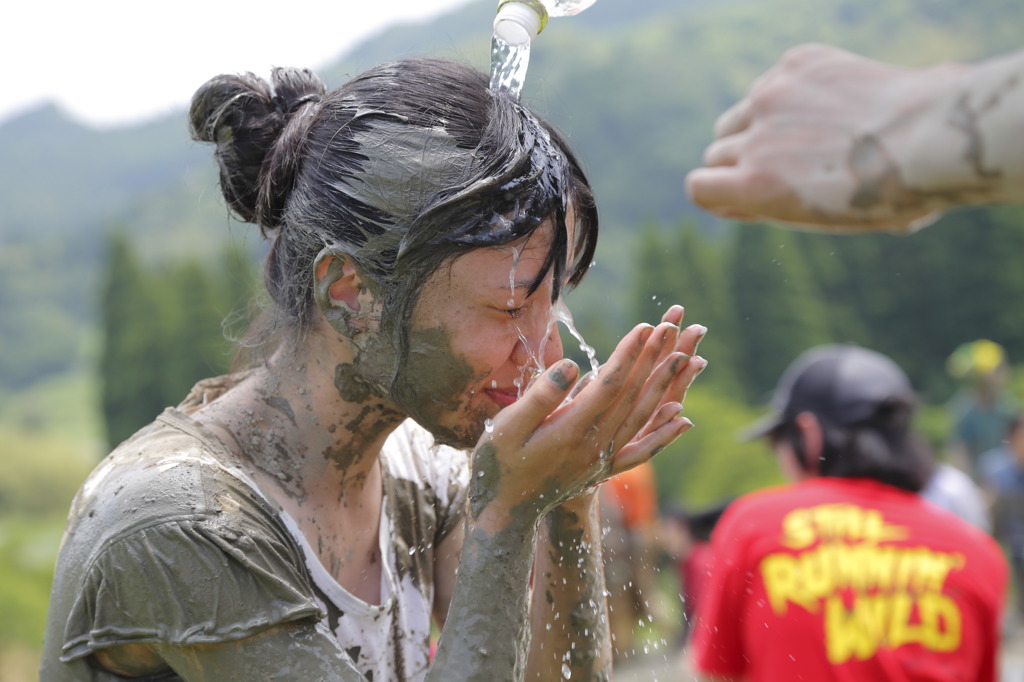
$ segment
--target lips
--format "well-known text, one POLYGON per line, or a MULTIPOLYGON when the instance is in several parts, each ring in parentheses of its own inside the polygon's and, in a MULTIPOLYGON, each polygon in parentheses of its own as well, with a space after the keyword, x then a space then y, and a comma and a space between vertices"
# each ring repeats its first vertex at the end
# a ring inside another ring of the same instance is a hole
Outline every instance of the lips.
POLYGON ((503 408, 513 404, 518 398, 518 390, 511 390, 511 391, 493 388, 484 389, 484 393, 494 402, 503 408))

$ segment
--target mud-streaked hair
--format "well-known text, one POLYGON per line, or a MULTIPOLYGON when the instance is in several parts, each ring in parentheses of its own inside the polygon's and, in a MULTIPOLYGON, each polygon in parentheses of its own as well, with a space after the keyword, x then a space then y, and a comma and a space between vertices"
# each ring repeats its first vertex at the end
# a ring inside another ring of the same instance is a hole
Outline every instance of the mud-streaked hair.
POLYGON ((556 298, 564 281, 574 287, 587 271, 596 246, 598 219, 591 189, 577 160, 558 133, 506 93, 490 91, 486 75, 464 64, 421 57, 380 65, 330 92, 316 75, 307 69, 274 69, 269 82, 251 74, 217 76, 202 86, 194 96, 189 114, 193 139, 215 143, 222 191, 228 205, 242 220, 256 224, 271 242, 265 265, 265 282, 273 304, 258 327, 260 344, 277 339, 280 330, 302 335, 313 322, 313 261, 324 247, 334 245, 349 254, 378 284, 386 315, 382 323, 404 344, 405 334, 400 331, 426 278, 448 260, 471 249, 508 244, 531 234, 546 218, 555 217, 555 236, 545 264, 532 289, 553 272, 556 298), (576 228, 570 232, 565 224, 566 208, 573 205, 576 228))

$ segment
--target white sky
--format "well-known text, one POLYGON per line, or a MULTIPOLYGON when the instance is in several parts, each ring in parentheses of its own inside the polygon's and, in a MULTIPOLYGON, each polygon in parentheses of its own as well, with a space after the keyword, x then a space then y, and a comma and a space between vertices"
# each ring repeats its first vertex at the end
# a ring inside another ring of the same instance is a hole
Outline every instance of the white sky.
MULTIPOLYGON (((274 66, 324 67, 362 39, 392 23, 421 21, 466 3, 470 0, 196 0, 50 0, 12 0, 5 5, 0 21, 0 122, 43 102, 55 102, 78 120, 103 127, 146 119, 187 105, 193 91, 208 78, 219 73, 249 71, 264 75, 274 66)), ((481 26, 481 40, 489 40, 489 26, 481 26)))

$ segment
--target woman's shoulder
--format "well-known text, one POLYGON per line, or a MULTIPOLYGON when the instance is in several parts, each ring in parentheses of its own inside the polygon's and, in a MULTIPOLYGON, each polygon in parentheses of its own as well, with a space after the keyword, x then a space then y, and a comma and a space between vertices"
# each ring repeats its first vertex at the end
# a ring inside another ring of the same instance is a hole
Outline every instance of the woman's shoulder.
POLYGON ((79 658, 104 647, 131 642, 159 642, 181 646, 235 639, 273 624, 321 615, 313 597, 299 549, 273 508, 261 496, 218 441, 184 413, 171 409, 116 448, 88 478, 74 501, 57 562, 50 611, 64 660, 79 658))
POLYGON ((96 467, 83 484, 71 505, 66 536, 74 535, 94 547, 133 530, 175 520, 221 516, 226 509, 248 508, 250 514, 270 511, 226 448, 200 425, 179 411, 169 408, 153 422, 122 443, 96 467))

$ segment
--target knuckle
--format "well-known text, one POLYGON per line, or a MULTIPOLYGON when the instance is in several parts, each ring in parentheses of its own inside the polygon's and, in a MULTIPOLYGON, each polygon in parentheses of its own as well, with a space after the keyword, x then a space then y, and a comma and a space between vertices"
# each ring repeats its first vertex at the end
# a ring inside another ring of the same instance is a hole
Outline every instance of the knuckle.
POLYGON ((790 68, 799 68, 808 64, 812 64, 820 60, 829 49, 827 46, 819 43, 807 43, 790 48, 785 51, 780 59, 780 65, 790 68))

